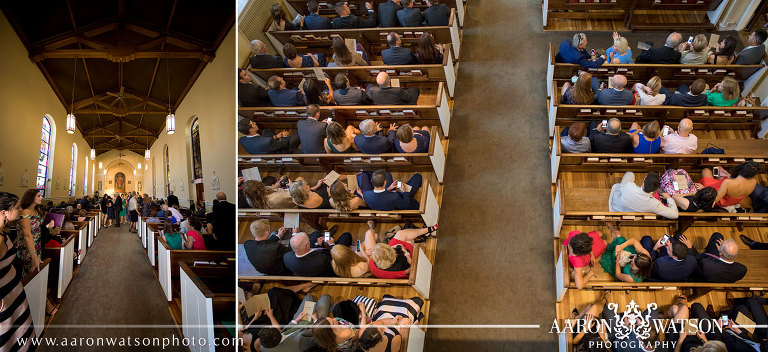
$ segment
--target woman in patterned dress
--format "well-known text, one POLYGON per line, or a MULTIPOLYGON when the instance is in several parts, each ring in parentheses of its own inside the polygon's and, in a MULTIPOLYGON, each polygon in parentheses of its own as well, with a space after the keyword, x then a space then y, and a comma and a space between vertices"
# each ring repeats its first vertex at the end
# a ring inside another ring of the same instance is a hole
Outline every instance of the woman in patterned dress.
POLYGON ((127 198, 125 194, 121 194, 121 210, 119 214, 120 218, 120 223, 126 223, 126 216, 127 202, 127 198))
MULTIPOLYGON (((29 189, 23 194, 20 204, 22 211, 17 226, 17 234, 15 246, 18 250, 17 257, 23 265, 21 272, 22 278, 34 270, 38 270, 42 262, 41 253, 42 249, 41 236, 42 216, 39 210, 43 197, 38 189, 29 189)), ((48 299, 46 306, 46 314, 52 316, 57 310, 48 299)), ((49 230, 56 225, 52 219, 46 226, 49 230)))
POLYGON ((21 210, 19 200, 16 195, 5 192, 0 192, 0 283, 0 292, 6 292, 0 299, 2 303, 0 307, 0 351, 29 351, 31 344, 21 346, 16 344, 17 338, 30 338, 35 337, 30 310, 21 280, 22 276, 13 264, 17 250, 7 235, 6 224, 17 219, 21 210))

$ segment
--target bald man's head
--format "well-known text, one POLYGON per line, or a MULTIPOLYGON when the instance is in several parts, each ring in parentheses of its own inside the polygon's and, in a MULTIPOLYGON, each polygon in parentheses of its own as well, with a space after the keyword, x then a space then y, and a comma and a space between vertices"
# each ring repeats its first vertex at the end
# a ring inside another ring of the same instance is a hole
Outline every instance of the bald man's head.
POLYGON ((693 129, 693 121, 687 118, 683 118, 680 122, 678 126, 678 131, 682 133, 690 133, 693 129))
POLYGON ((380 72, 377 76, 376 81, 379 86, 383 88, 391 86, 390 85, 390 79, 389 75, 385 72, 380 72))
POLYGON ((625 76, 621 75, 614 75, 611 79, 611 83, 614 88, 619 89, 623 89, 626 85, 627 84, 627 80, 625 76))
POLYGON ((303 255, 309 252, 310 247, 308 235, 304 232, 300 232, 293 235, 290 240, 290 245, 292 249, 296 255, 303 255))
POLYGON ((739 250, 738 244, 732 239, 726 239, 722 244, 720 248, 720 254, 722 258, 726 260, 731 261, 735 260, 739 250))
POLYGON ((226 198, 226 194, 222 192, 218 192, 216 195, 216 199, 220 201, 224 201, 228 198, 226 198))
POLYGON ((607 131, 605 131, 609 134, 614 135, 618 134, 621 130, 621 121, 617 118, 612 118, 608 121, 607 126, 607 131))
POLYGON ((680 33, 674 32, 669 35, 666 41, 666 46, 674 49, 675 48, 682 42, 682 36, 680 33))

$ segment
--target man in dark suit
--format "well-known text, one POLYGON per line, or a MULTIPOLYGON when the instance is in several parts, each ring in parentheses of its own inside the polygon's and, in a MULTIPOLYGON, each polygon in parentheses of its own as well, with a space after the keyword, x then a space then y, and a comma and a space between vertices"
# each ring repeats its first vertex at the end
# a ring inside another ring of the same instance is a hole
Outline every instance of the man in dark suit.
POLYGON ((119 194, 120 193, 115 193, 114 208, 115 208, 114 213, 115 211, 115 227, 120 227, 120 218, 119 214, 122 210, 122 199, 119 194))
POLYGON ((367 93, 375 105, 413 105, 417 104, 418 99, 420 92, 417 86, 405 89, 398 87, 391 87, 391 81, 388 74, 385 72, 380 72, 377 76, 377 80, 378 88, 372 84, 369 84, 367 88, 367 93))
POLYGON ((703 94, 706 89, 706 82, 702 79, 696 79, 690 86, 680 85, 675 93, 672 93, 664 87, 659 92, 665 94, 668 98, 666 104, 676 106, 695 107, 707 105, 707 95, 703 94))
POLYGON ((335 10, 340 17, 336 18, 330 22, 333 29, 356 28, 369 28, 377 26, 377 20, 376 15, 370 2, 365 2, 365 6, 368 12, 368 15, 366 19, 359 18, 358 16, 352 14, 347 2, 338 2, 335 6, 335 10))
POLYGON ((398 11, 397 14, 398 20, 403 27, 418 27, 422 25, 423 17, 422 13, 418 8, 414 8, 413 0, 401 0, 404 8, 398 11))
POLYGON ((326 136, 327 121, 319 121, 320 115, 320 109, 318 105, 314 104, 310 104, 306 109, 307 115, 307 119, 298 121, 297 125, 299 138, 301 142, 301 152, 305 154, 313 154, 324 153, 324 140, 326 136))
POLYGON ((306 104, 306 99, 303 92, 296 89, 287 89, 285 81, 281 77, 275 76, 271 76, 268 81, 269 90, 267 93, 273 106, 298 106, 306 104))
POLYGON ((221 250, 232 250, 235 242, 235 237, 236 209, 235 205, 227 201, 226 193, 220 192, 216 194, 216 202, 213 206, 212 223, 214 238, 216 242, 212 248, 215 249, 217 248, 221 250))
POLYGON ((725 240, 722 234, 715 232, 710 238, 704 253, 698 256, 698 260, 697 269, 694 275, 696 281, 708 282, 731 283, 741 280, 745 275, 748 269, 744 265, 735 261, 739 248, 737 243, 731 239, 725 240))
POLYGON ((285 228, 280 228, 276 234, 270 234, 270 229, 269 220, 263 219, 251 222, 250 227, 250 232, 254 239, 245 241, 244 248, 248 259, 257 271, 263 274, 270 275, 290 275, 291 273, 286 267, 283 261, 284 254, 291 251, 279 242, 284 238, 285 228))
POLYGON ((331 264, 331 256, 329 250, 324 248, 319 248, 311 249, 309 239, 306 233, 302 232, 293 235, 290 240, 290 244, 293 251, 285 253, 283 257, 283 261, 288 269, 296 275, 307 277, 324 277, 335 276, 331 264))
POLYGON ((239 79, 238 84, 238 98, 240 106, 247 107, 270 106, 271 103, 266 89, 259 85, 254 83, 250 74, 245 69, 238 69, 238 75, 239 79))
POLYGON ((764 42, 768 37, 768 33, 763 29, 758 29, 752 32, 748 38, 748 47, 737 53, 737 57, 733 64, 752 65, 759 64, 765 54, 765 47, 764 42))
POLYGON ((379 19, 380 27, 399 27, 400 25, 397 16, 397 12, 403 8, 400 0, 388 0, 388 1, 381 3, 378 8, 378 15, 379 19))
MULTIPOLYGON (((680 64, 681 53, 675 50, 682 41, 682 35, 676 32, 669 35, 664 46, 660 47, 652 47, 647 50, 643 50, 640 55, 636 58, 635 62, 638 63, 663 64, 680 64)), ((652 46, 652 42, 647 44, 652 46)))
POLYGON ((589 138, 591 142, 593 153, 633 153, 632 138, 621 130, 621 123, 619 119, 615 118, 611 118, 607 123, 605 130, 599 122, 592 122, 590 125, 590 129, 589 138))
POLYGON ((319 6, 317 0, 309 0, 307 4, 309 15, 304 17, 304 23, 303 28, 309 30, 321 30, 330 28, 330 22, 328 18, 319 15, 319 6))
POLYGON ((296 152, 299 142, 297 135, 293 135, 289 137, 288 131, 283 131, 277 134, 271 129, 266 129, 262 135, 259 135, 259 126, 253 121, 244 117, 238 123, 238 131, 245 135, 239 138, 240 145, 250 154, 284 154, 296 152))
POLYGON ((354 141, 360 152, 367 154, 377 154, 394 152, 395 150, 394 144, 396 139, 396 125, 393 123, 390 127, 386 136, 382 135, 380 125, 369 119, 367 119, 358 124, 362 134, 355 136, 354 141))
POLYGON ((653 263, 651 279, 666 282, 679 282, 686 281, 693 274, 696 269, 697 263, 696 257, 698 253, 693 247, 691 243, 682 233, 678 233, 673 238, 669 238, 663 245, 660 238, 655 244, 650 236, 643 236, 640 241, 642 246, 650 253, 653 263))
POLYGON ((338 105, 346 106, 353 105, 368 105, 372 103, 370 97, 366 94, 365 90, 358 87, 350 87, 349 81, 347 77, 344 73, 338 73, 334 79, 334 83, 336 90, 333 91, 333 95, 334 99, 338 105))
POLYGON ((609 78, 610 86, 601 89, 597 78, 593 76, 591 83, 591 87, 595 94, 595 101, 600 105, 631 105, 633 100, 633 93, 629 90, 625 88, 627 81, 625 76, 617 74, 609 78))
POLYGON ((386 187, 387 181, 387 176, 385 170, 377 170, 373 174, 370 180, 370 185, 366 182, 368 177, 366 173, 361 174, 359 185, 363 193, 363 198, 370 209, 383 211, 402 210, 419 210, 419 202, 414 199, 415 195, 422 184, 422 176, 416 173, 405 183, 412 187, 409 192, 404 191, 404 187, 397 187, 399 180, 386 187))
POLYGON ((575 33, 572 39, 564 39, 555 58, 556 62, 561 63, 566 63, 577 64, 584 67, 591 68, 596 68, 601 66, 606 60, 605 54, 600 50, 599 55, 593 59, 591 54, 586 49, 588 41, 585 33, 575 33))
POLYGON ((424 10, 423 14, 427 25, 430 26, 448 26, 450 21, 450 16, 451 10, 444 4, 440 4, 438 0, 427 0, 428 8, 424 10))
POLYGON ((173 191, 171 191, 170 190, 169 195, 167 198, 167 203, 168 207, 173 207, 174 205, 179 206, 179 201, 178 197, 173 194, 173 191))
POLYGON ((283 59, 279 56, 268 55, 266 45, 262 42, 258 40, 253 40, 250 44, 250 48, 254 55, 249 59, 249 61, 251 68, 259 69, 280 68, 285 67, 283 59))
POLYGON ((390 32, 387 36, 387 40, 390 47, 388 49, 382 50, 382 60, 385 65, 405 65, 416 64, 417 60, 410 49, 404 48, 401 47, 401 40, 398 34, 394 32, 390 32))

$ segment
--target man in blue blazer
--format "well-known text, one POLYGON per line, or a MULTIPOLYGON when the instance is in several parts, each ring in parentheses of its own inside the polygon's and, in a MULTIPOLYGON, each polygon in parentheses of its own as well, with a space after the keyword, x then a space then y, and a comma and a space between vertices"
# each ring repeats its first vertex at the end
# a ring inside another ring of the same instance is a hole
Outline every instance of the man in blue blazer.
POLYGON ((363 182, 359 182, 359 186, 363 192, 363 198, 370 209, 383 211, 400 210, 419 210, 419 202, 414 198, 422 184, 422 177, 419 173, 414 174, 406 184, 411 186, 410 192, 404 192, 404 187, 398 188, 397 186, 399 181, 393 182, 387 188, 387 173, 381 169, 374 172, 368 185, 366 181, 367 174, 360 175, 363 182))
POLYGON ((285 131, 275 134, 274 130, 270 129, 265 130, 260 136, 259 132, 259 128, 255 122, 249 119, 245 118, 238 121, 238 131, 244 135, 238 139, 240 144, 249 154, 284 154, 296 152, 299 142, 298 135, 293 135, 289 137, 289 133, 285 131))
POLYGON ((309 0, 307 4, 309 15, 304 17, 303 29, 312 30, 321 30, 330 28, 330 21, 327 17, 319 16, 319 3, 315 0, 309 0))
POLYGON ((605 55, 601 52, 599 57, 593 60, 592 59, 590 53, 586 51, 587 41, 587 36, 583 33, 576 33, 571 40, 566 39, 561 43, 558 54, 555 56, 555 61, 559 63, 567 63, 578 64, 584 67, 591 68, 596 68, 601 66, 606 60, 605 55))
POLYGON ((401 40, 398 34, 394 32, 390 32, 387 36, 387 40, 390 48, 381 51, 382 60, 385 65, 404 65, 417 64, 417 61, 410 49, 404 48, 401 47, 401 40))
POLYGON ((399 20, 398 22, 397 12, 403 8, 401 4, 400 0, 388 0, 388 1, 380 3, 378 8, 379 12, 378 15, 379 19, 380 27, 399 27, 400 25, 399 20))
POLYGON ((402 4, 404 8, 398 11, 397 14, 398 20, 403 27, 418 27, 422 25, 424 18, 421 12, 418 8, 413 8, 413 0, 402 0, 402 4))
POLYGON ((652 281, 675 282, 681 282, 686 281, 696 271, 698 253, 690 241, 682 233, 678 233, 674 237, 669 239, 666 243, 662 244, 660 239, 654 243, 650 236, 643 236, 641 240, 641 244, 651 255, 653 261, 653 265, 651 277, 652 281))
POLYGON ((367 119, 362 121, 359 125, 360 131, 363 133, 354 137, 354 142, 360 152, 367 154, 378 154, 394 152, 395 150, 394 144, 396 139, 396 124, 391 124, 386 136, 382 135, 380 125, 371 119, 367 119))

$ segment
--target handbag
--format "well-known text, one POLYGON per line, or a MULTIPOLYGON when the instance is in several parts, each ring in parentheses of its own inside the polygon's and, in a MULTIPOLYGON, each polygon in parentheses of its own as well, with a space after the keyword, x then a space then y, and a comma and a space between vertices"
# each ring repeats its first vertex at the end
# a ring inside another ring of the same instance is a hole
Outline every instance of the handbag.
POLYGON ((696 191, 693 181, 686 171, 682 169, 667 169, 660 177, 660 189, 669 194, 685 194, 692 193, 696 191), (677 183, 677 187, 675 187, 675 182, 677 183))
POLYGON ((724 149, 718 147, 711 143, 708 143, 706 149, 702 150, 701 154, 724 154, 724 149))

